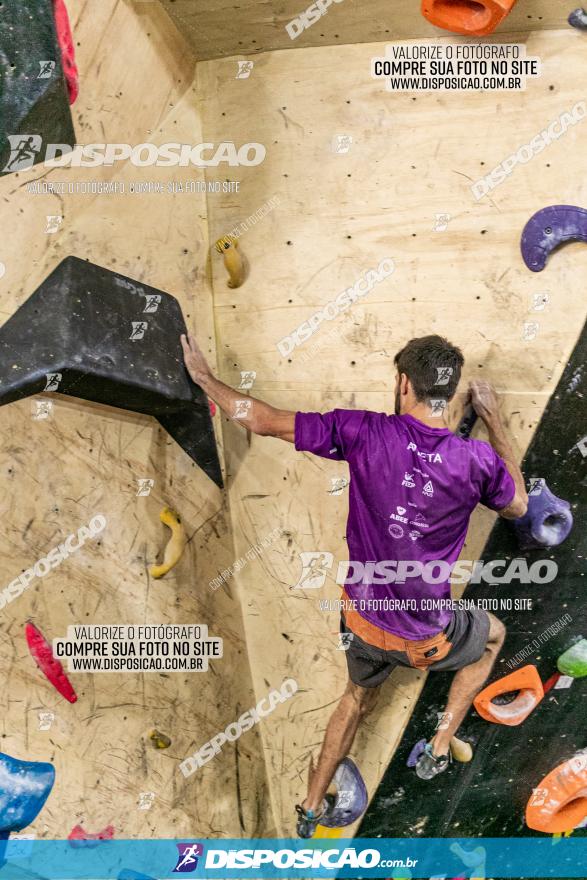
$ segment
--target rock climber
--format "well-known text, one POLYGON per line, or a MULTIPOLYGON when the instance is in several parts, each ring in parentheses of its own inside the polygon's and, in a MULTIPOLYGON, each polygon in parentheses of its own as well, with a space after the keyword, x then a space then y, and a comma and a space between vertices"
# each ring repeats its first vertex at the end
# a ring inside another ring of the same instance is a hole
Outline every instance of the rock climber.
POLYGON ((363 410, 336 409, 325 413, 288 411, 240 394, 214 377, 194 337, 181 337, 186 367, 192 378, 225 414, 255 433, 294 443, 297 450, 348 463, 351 477, 347 529, 349 559, 363 565, 363 577, 346 577, 340 630, 347 640, 348 684, 328 723, 317 765, 310 768, 307 798, 296 807, 298 836, 311 838, 318 824, 337 808, 329 789, 338 766, 350 750, 361 719, 371 710, 381 685, 397 665, 454 673, 443 719, 420 756, 415 771, 421 779, 431 779, 448 768, 451 741, 491 670, 505 638, 505 626, 492 614, 480 608, 469 610, 448 607, 450 596, 450 577, 423 577, 424 571, 445 570, 456 562, 464 543, 471 515, 479 502, 508 520, 523 516, 527 508, 527 490, 499 413, 498 395, 487 381, 472 380, 469 390, 470 403, 487 428, 489 442, 457 437, 446 424, 447 405, 455 395, 464 362, 462 351, 437 334, 411 339, 393 358, 396 370, 394 415, 363 410), (367 562, 403 561, 406 577, 401 583, 367 574, 367 562), (397 610, 380 610, 380 598, 393 599, 397 610))

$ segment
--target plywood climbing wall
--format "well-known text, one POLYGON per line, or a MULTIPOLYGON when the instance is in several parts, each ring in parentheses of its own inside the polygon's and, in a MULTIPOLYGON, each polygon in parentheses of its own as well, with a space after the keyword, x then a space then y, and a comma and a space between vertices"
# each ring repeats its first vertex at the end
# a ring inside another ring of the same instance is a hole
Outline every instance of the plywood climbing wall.
MULTIPOLYGON (((385 0, 331 0, 323 6, 324 14, 311 26, 301 30, 299 24, 287 29, 289 23, 299 18, 313 4, 291 0, 286 0, 277 6, 269 0, 247 0, 234 7, 216 2, 212 8, 201 0, 161 0, 168 13, 200 59, 210 59, 242 53, 256 55, 278 49, 293 49, 367 43, 383 39, 392 40, 427 38, 445 34, 430 24, 420 13, 420 0, 394 0, 393 4, 385 0)), ((564 3, 545 0, 517 0, 510 14, 499 26, 499 36, 515 34, 525 29, 537 30, 562 28, 570 11, 564 3)), ((135 0, 138 8, 142 0, 135 0)))
MULTIPOLYGON (((384 54, 384 43, 269 53, 256 58, 248 79, 237 78, 237 58, 198 64, 198 84, 207 138, 266 143, 268 157, 260 167, 239 171, 240 194, 208 201, 211 240, 229 232, 261 209, 264 219, 250 221, 239 242, 250 267, 250 277, 239 290, 229 290, 220 257, 212 264, 221 377, 237 385, 241 371, 257 371, 253 393, 281 408, 325 411, 339 406, 393 411, 393 355, 410 337, 439 332, 464 349, 466 366, 460 393, 449 415, 454 425, 458 421, 468 378, 487 377, 502 394, 502 411, 520 459, 576 338, 584 307, 580 300, 581 280, 587 266, 587 251, 579 245, 568 246, 540 276, 528 272, 520 257, 519 240, 525 221, 539 208, 552 203, 584 204, 584 186, 577 171, 587 135, 582 122, 531 162, 521 166, 487 198, 475 201, 470 186, 583 97, 579 76, 568 77, 569 63, 580 72, 585 64, 581 35, 567 30, 517 35, 531 54, 542 58, 543 74, 516 97, 491 94, 389 94, 369 76, 370 58, 384 54), (312 337, 283 357, 277 344, 387 256, 395 261, 395 272, 346 312, 322 324, 312 337), (548 293, 545 311, 532 312, 533 296, 548 293), (526 340, 525 324, 538 324, 535 339, 526 340)), ((235 539, 240 552, 278 525, 288 540, 238 574, 245 600, 247 639, 256 685, 285 669, 300 682, 301 693, 290 706, 289 725, 270 718, 263 730, 275 811, 284 833, 293 834, 293 803, 304 794, 309 755, 318 750, 330 712, 345 686, 345 656, 338 649, 338 614, 320 611, 319 600, 340 595, 333 576, 337 561, 348 558, 344 537, 348 498, 346 465, 301 454, 277 440, 246 436, 232 425, 225 438, 235 539), (320 589, 296 589, 302 570, 300 553, 329 552, 335 561, 320 589)), ((352 750, 372 792, 392 753, 420 690, 419 673, 407 670, 396 673, 352 750)), ((473 519, 462 558, 477 559, 495 516, 479 508, 473 519)))
MULTIPOLYGON (((9 405, 0 410, 0 468, 3 484, 3 521, 0 552, 3 587, 99 512, 108 520, 103 533, 0 611, 0 664, 2 669, 1 750, 21 759, 53 761, 57 782, 47 805, 29 831, 40 837, 65 838, 78 822, 91 833, 112 824, 116 837, 143 838, 223 832, 235 836, 271 832, 271 816, 258 810, 265 793, 265 771, 258 733, 254 730, 197 775, 184 779, 178 764, 255 702, 236 583, 216 592, 208 586, 218 570, 234 560, 226 497, 152 419, 49 394, 9 405), (211 635, 224 639, 224 658, 212 662, 208 673, 72 674, 79 700, 71 706, 54 691, 31 660, 24 639, 24 624, 30 618, 51 641, 75 624, 207 623, 211 635), (182 517, 190 540, 179 566, 163 579, 154 582, 147 571, 169 538, 158 516, 164 504, 175 508, 182 517), (169 749, 155 751, 146 735, 154 727, 172 739, 169 749), (42 397, 54 403, 50 419, 35 420, 33 406, 42 397), (154 481, 149 495, 138 495, 139 481, 154 481)), ((162 170, 120 164, 109 168, 50 171, 41 167, 1 179, 2 235, 0 259, 7 270, 0 281, 2 322, 9 317, 66 254, 73 254, 169 292, 179 300, 187 322, 196 329, 212 361, 215 357, 205 196, 130 193, 132 185, 169 180, 162 170), (125 182, 126 194, 36 195, 26 189, 31 182, 125 182), (46 233, 49 214, 63 217, 56 233, 46 233)), ((140 16, 128 3, 69 4, 84 88, 73 112, 78 142, 130 143, 203 140, 193 83, 194 61, 159 4, 144 4, 140 16)), ((196 181, 202 177, 192 169, 181 173, 196 181)))
MULTIPOLYGON (((65 255, 72 253, 174 294, 221 378, 237 387, 246 372, 257 373, 249 392, 285 409, 321 410, 344 407, 392 411, 393 353, 412 336, 440 332, 462 347, 468 360, 463 385, 449 417, 456 425, 467 378, 481 375, 496 383, 517 454, 521 458, 582 325, 580 289, 587 262, 586 249, 569 245, 541 277, 530 274, 519 259, 519 235, 530 214, 549 203, 586 201, 580 166, 586 137, 579 123, 480 202, 473 197, 470 185, 583 98, 584 47, 581 34, 564 29, 561 7, 537 2, 529 14, 520 0, 506 31, 543 60, 543 74, 523 94, 389 95, 370 75, 370 61, 386 47, 371 40, 429 36, 431 29, 408 6, 386 27, 389 4, 375 16, 351 0, 333 6, 323 24, 306 33, 320 48, 284 41, 283 24, 293 7, 273 17, 243 5, 251 30, 233 13, 200 18, 197 42, 192 19, 173 23, 159 3, 70 0, 70 9, 84 85, 73 115, 79 142, 260 142, 268 152, 262 165, 207 171, 206 181, 221 185, 207 194, 131 193, 131 184, 205 179, 201 172, 119 165, 86 171, 33 170, 1 180, 3 232, 0 319, 7 319, 65 255), (290 351, 277 345, 346 288, 388 258, 395 270, 349 311, 325 322, 309 340, 290 351), (239 226, 249 276, 242 287, 232 291, 212 242, 239 226), (125 182, 126 195, 32 195, 29 182, 66 180, 125 182), (547 306, 539 315, 531 311, 535 295, 548 293, 547 306), (63 217, 56 233, 46 232, 49 216, 63 217), (534 339, 525 338, 528 323, 539 324, 534 339), (239 186, 223 193, 226 179, 239 186)), ((159 427, 147 419, 55 396, 50 420, 35 420, 28 399, 0 410, 0 465, 5 481, 5 528, 0 539, 4 583, 98 512, 109 521, 105 534, 0 612, 0 650, 5 679, 0 748, 16 757, 55 762, 58 784, 33 830, 38 836, 63 837, 79 822, 92 832, 112 823, 119 837, 291 835, 295 803, 303 798, 308 765, 346 680, 344 656, 338 645, 338 615, 320 608, 320 600, 338 597, 335 568, 347 555, 344 535, 348 496, 347 466, 307 456, 274 439, 249 437, 237 426, 215 417, 228 491, 219 492, 159 427), (78 704, 65 704, 41 677, 26 651, 22 627, 31 618, 49 637, 62 636, 70 623, 201 622, 224 641, 225 656, 201 676, 77 676, 78 704), (188 780, 179 774, 178 763, 289 676, 299 685, 299 693, 188 780), (165 503, 178 509, 191 539, 180 565, 164 581, 152 582, 147 570, 167 538, 157 516, 165 503), (321 587, 299 589, 303 553, 332 554, 321 587), (145 736, 152 726, 172 737, 170 749, 154 752, 145 736), (154 480, 149 496, 137 496, 138 480, 154 480), (54 714, 49 729, 41 729, 40 712, 54 714)), ((360 732, 353 751, 372 794, 392 756, 423 684, 421 672, 400 669, 383 689, 379 706, 360 732)), ((478 510, 463 555, 474 559, 483 546, 494 516, 478 510)))

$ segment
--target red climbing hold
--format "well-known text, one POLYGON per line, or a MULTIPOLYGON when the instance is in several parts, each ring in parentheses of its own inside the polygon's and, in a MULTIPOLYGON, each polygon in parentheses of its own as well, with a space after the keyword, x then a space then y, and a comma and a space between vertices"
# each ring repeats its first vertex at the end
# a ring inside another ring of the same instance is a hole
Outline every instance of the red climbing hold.
POLYGON ((215 403, 211 400, 209 398, 208 402, 211 416, 214 417, 216 414, 217 409, 215 403))
POLYGON ((59 44, 61 51, 62 65, 66 80, 70 104, 74 104, 79 92, 79 78, 78 71, 75 60, 75 52, 68 14, 63 0, 53 0, 54 15, 56 30, 59 44))
POLYGON ((74 704, 77 700, 77 696, 73 687, 66 675, 62 665, 53 655, 51 647, 42 634, 32 623, 28 622, 25 627, 26 640, 31 654, 37 664, 49 681, 64 698, 74 704))
POLYGON ((81 845, 82 841, 84 843, 92 842, 95 846, 101 841, 114 839, 115 828, 110 825, 106 826, 103 830, 95 833, 86 832, 82 825, 77 824, 67 836, 71 846, 81 845))
POLYGON ((543 685, 543 690, 545 695, 553 688, 561 677, 561 673, 555 672, 543 685))

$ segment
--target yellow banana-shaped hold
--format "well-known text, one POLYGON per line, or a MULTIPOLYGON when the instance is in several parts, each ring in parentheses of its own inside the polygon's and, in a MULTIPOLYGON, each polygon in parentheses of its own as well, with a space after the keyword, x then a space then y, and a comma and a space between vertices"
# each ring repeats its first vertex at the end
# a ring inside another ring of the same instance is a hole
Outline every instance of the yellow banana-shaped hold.
POLYGON ((467 763, 471 761, 473 756, 473 750, 471 744, 456 737, 452 737, 450 744, 450 749, 453 757, 457 762, 467 763))
POLYGON ((228 287, 233 288, 240 287, 244 281, 245 272, 244 263, 240 252, 238 248, 238 241, 236 237, 231 235, 227 235, 217 241, 215 245, 217 251, 224 256, 224 263, 229 275, 228 287))
POLYGON ((169 507, 164 507, 160 514, 160 520, 171 529, 172 534, 165 549, 163 562, 158 565, 156 564, 150 567, 150 574, 153 578, 157 579, 162 577, 170 571, 177 563, 181 557, 187 541, 184 527, 178 514, 169 507))

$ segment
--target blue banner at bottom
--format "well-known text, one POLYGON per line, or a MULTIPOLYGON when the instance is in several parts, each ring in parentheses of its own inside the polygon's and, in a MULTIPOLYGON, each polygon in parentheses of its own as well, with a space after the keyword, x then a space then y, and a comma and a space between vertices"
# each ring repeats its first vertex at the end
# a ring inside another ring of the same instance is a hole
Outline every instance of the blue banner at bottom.
POLYGON ((0 842, 0 880, 23 880, 27 877, 54 880, 160 880, 184 874, 197 878, 252 878, 393 878, 397 880, 466 880, 485 880, 491 878, 585 878, 587 874, 587 835, 571 838, 531 838, 355 839, 335 838, 306 840, 294 839, 237 839, 58 841, 15 839, 0 842))

